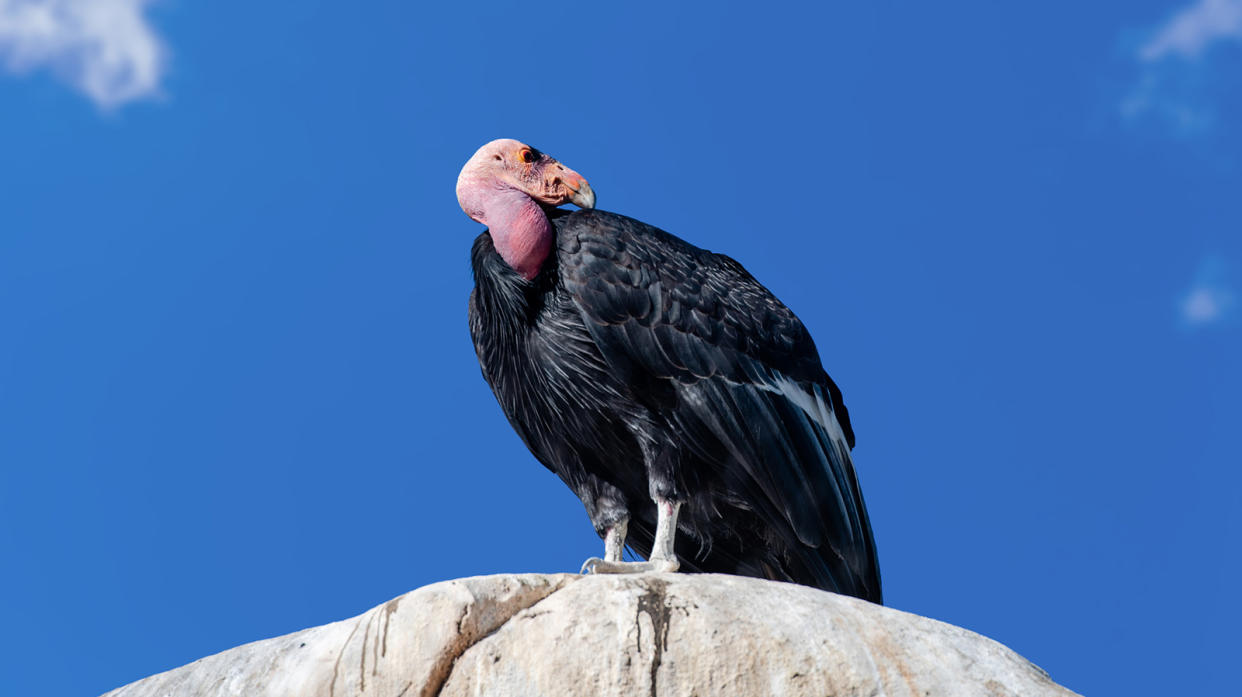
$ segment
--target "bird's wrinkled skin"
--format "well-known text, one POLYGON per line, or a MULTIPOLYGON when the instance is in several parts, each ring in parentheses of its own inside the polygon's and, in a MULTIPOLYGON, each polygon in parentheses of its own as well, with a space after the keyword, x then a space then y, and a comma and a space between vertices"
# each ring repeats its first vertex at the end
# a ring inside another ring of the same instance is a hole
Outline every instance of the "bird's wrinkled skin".
POLYGON ((595 206, 595 194, 583 176, 563 165, 550 156, 516 140, 510 139, 497 139, 483 146, 473 155, 460 172, 456 189, 459 203, 469 217, 488 226, 487 211, 489 198, 498 190, 508 188, 520 191, 544 206, 555 207, 570 203, 588 209, 595 206))

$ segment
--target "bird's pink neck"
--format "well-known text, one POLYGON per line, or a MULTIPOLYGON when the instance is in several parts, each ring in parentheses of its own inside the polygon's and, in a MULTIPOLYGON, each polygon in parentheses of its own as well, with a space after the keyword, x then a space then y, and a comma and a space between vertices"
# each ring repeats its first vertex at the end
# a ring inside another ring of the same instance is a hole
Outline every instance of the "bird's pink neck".
POLYGON ((542 208, 526 194, 513 189, 500 189, 491 194, 485 204, 484 214, 495 248, 508 265, 528 280, 533 280, 539 273, 551 250, 554 236, 552 226, 542 208))

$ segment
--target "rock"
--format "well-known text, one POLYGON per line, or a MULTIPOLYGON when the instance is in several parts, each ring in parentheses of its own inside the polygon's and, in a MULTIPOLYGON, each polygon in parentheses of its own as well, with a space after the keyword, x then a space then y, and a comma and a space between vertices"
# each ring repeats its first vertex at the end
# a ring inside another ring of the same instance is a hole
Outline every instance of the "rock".
POLYGON ((359 695, 384 697, 622 695, 895 696, 1044 696, 1074 694, 1052 682, 1046 673, 997 642, 952 625, 803 586, 733 576, 673 574, 626 576, 527 575, 476 577, 434 584, 408 593, 355 618, 241 646, 112 691, 106 697, 275 696, 340 697, 359 695))

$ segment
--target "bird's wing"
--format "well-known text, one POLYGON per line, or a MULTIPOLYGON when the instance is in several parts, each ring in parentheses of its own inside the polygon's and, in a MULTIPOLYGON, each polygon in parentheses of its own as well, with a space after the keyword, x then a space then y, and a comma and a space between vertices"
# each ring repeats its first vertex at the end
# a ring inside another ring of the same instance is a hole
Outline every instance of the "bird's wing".
POLYGON ((661 378, 675 385, 676 403, 655 405, 676 428, 685 447, 710 464, 747 499, 745 503, 777 527, 788 529, 803 545, 819 549, 834 587, 864 585, 878 598, 879 584, 870 526, 849 454, 854 439, 839 392, 824 372, 809 334, 796 316, 732 259, 697 248, 660 230, 625 217, 598 211, 583 211, 560 223, 560 275, 604 357, 630 383, 661 378))

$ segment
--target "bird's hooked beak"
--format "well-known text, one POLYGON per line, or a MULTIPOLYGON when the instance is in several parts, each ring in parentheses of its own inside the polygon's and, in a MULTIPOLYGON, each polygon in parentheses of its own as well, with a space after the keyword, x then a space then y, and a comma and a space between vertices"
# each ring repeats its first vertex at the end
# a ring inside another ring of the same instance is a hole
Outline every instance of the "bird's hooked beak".
POLYGON ((572 188, 573 194, 570 198, 570 202, 583 209, 593 209, 595 205, 595 193, 587 181, 583 178, 579 177, 580 182, 576 187, 572 188))
POLYGON ((570 202, 584 209, 594 208, 596 198, 593 189, 582 175, 566 167, 553 159, 547 158, 551 160, 544 165, 544 187, 551 195, 544 197, 539 197, 544 203, 555 206, 570 202))

